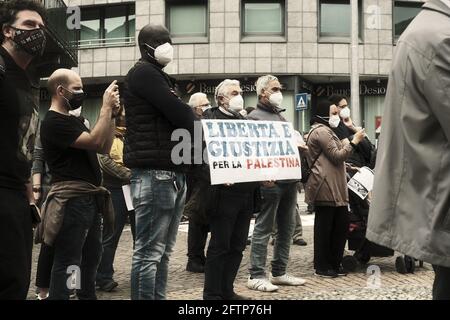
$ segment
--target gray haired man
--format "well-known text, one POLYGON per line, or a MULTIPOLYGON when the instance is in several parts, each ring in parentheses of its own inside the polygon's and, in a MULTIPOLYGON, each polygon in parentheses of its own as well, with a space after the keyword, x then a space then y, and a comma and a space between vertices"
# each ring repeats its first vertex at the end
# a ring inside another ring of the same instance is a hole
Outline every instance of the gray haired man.
MULTIPOLYGON (((247 284, 249 289, 269 292, 278 290, 278 285, 287 285, 296 286, 304 284, 306 280, 288 275, 286 271, 294 226, 294 216, 297 200, 297 180, 284 180, 282 181, 271 181, 263 182, 261 186, 262 203, 260 212, 256 218, 255 226, 252 238, 250 275, 247 284), (269 281, 266 277, 265 270, 267 255, 267 247, 274 223, 278 225, 277 240, 274 245, 274 256, 272 262, 272 274, 269 281)), ((256 83, 258 102, 256 110, 252 111, 247 118, 252 120, 287 121, 281 114, 285 110, 280 108, 283 97, 281 92, 282 87, 278 79, 270 74, 259 78, 256 83)))

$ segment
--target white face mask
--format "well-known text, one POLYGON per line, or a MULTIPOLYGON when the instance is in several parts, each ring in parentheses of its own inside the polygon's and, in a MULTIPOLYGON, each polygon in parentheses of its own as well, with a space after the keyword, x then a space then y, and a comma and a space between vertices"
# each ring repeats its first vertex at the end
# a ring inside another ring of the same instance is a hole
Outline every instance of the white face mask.
POLYGON ((329 122, 330 127, 333 128, 337 128, 340 122, 340 117, 338 115, 334 115, 330 117, 328 122, 329 122))
POLYGON ((242 96, 240 95, 239 95, 232 97, 229 101, 229 109, 236 112, 241 112, 239 111, 243 110, 244 101, 242 96))
POLYGON ((69 114, 78 118, 79 117, 81 116, 82 107, 79 107, 79 108, 72 110, 69 111, 69 114))
POLYGON ((343 108, 340 112, 340 116, 344 119, 346 119, 350 117, 350 109, 347 107, 343 108))
POLYGON ((157 62, 161 65, 163 66, 167 66, 173 59, 174 51, 173 46, 169 43, 167 42, 163 44, 158 46, 159 47, 154 48, 146 44, 145 45, 152 49, 154 49, 154 57, 157 62))
POLYGON ((281 92, 275 92, 277 93, 272 93, 269 98, 269 102, 274 106, 279 107, 281 104, 283 100, 283 96, 281 92))

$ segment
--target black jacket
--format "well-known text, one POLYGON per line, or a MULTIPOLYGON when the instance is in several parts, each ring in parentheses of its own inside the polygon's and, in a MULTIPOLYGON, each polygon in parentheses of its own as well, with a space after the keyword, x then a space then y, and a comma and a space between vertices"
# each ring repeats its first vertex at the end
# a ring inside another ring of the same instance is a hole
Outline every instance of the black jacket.
POLYGON ((158 66, 147 61, 140 59, 128 73, 125 80, 124 99, 126 114, 127 132, 125 136, 124 157, 124 163, 129 168, 147 168, 151 169, 184 172, 188 170, 189 165, 174 165, 171 159, 172 148, 180 142, 171 140, 172 131, 179 128, 187 129, 193 138, 194 122, 197 118, 191 108, 180 99, 176 93, 175 81, 171 78, 158 66))

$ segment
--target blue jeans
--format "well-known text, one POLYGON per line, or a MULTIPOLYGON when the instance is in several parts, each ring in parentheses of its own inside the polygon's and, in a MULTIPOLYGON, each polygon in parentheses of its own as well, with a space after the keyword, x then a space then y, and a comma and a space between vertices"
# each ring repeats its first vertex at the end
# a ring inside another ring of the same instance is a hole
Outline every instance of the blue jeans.
POLYGON ((101 216, 97 207, 95 196, 83 196, 75 198, 69 200, 66 205, 62 226, 54 242, 54 257, 49 290, 49 299, 56 300, 68 300, 70 296, 70 290, 68 287, 68 280, 70 273, 74 265, 80 267, 80 273, 76 276, 80 281, 81 289, 77 290, 77 295, 79 299, 96 300, 95 287, 95 281, 97 269, 102 254, 101 216))
POLYGON ((134 211, 128 211, 125 201, 122 188, 120 186, 115 188, 108 188, 111 194, 114 210, 114 229, 112 233, 107 233, 103 234, 103 252, 101 262, 98 268, 97 275, 97 285, 101 285, 108 281, 112 281, 114 272, 113 264, 117 247, 124 227, 128 217, 129 217, 133 238, 134 240, 134 211))
POLYGON ((132 169, 131 178, 131 191, 135 212, 136 234, 135 247, 132 260, 131 281, 131 300, 165 300, 169 259, 176 241, 179 224, 184 207, 186 191, 186 182, 185 175, 169 171, 142 169, 132 169))
POLYGON ((278 232, 274 247, 273 259, 271 263, 273 276, 281 276, 285 274, 289 258, 289 255, 294 227, 294 216, 297 200, 297 192, 296 183, 278 183, 273 187, 261 187, 261 193, 262 201, 260 213, 256 216, 255 226, 252 238, 250 259, 251 265, 249 270, 251 278, 266 278, 265 268, 267 257, 267 247, 272 231, 274 222, 278 228, 278 232))

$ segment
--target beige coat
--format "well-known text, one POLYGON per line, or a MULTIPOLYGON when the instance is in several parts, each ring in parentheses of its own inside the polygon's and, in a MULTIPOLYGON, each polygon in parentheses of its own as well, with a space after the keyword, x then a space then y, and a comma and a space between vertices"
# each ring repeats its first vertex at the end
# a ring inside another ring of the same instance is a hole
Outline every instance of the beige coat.
POLYGON ((314 124, 311 129, 308 137, 307 144, 309 149, 308 154, 308 162, 311 166, 313 162, 320 153, 320 155, 312 168, 311 174, 306 185, 305 200, 307 203, 322 206, 330 206, 335 207, 348 205, 348 195, 345 165, 345 160, 350 156, 353 151, 353 147, 348 144, 344 146, 343 144, 329 127, 322 124, 314 124))
POLYGON ((450 5, 437 0, 431 0, 425 4, 422 10, 412 22, 399 39, 390 74, 375 172, 375 180, 367 233, 367 239, 413 257, 437 265, 450 267, 450 67, 450 5))

